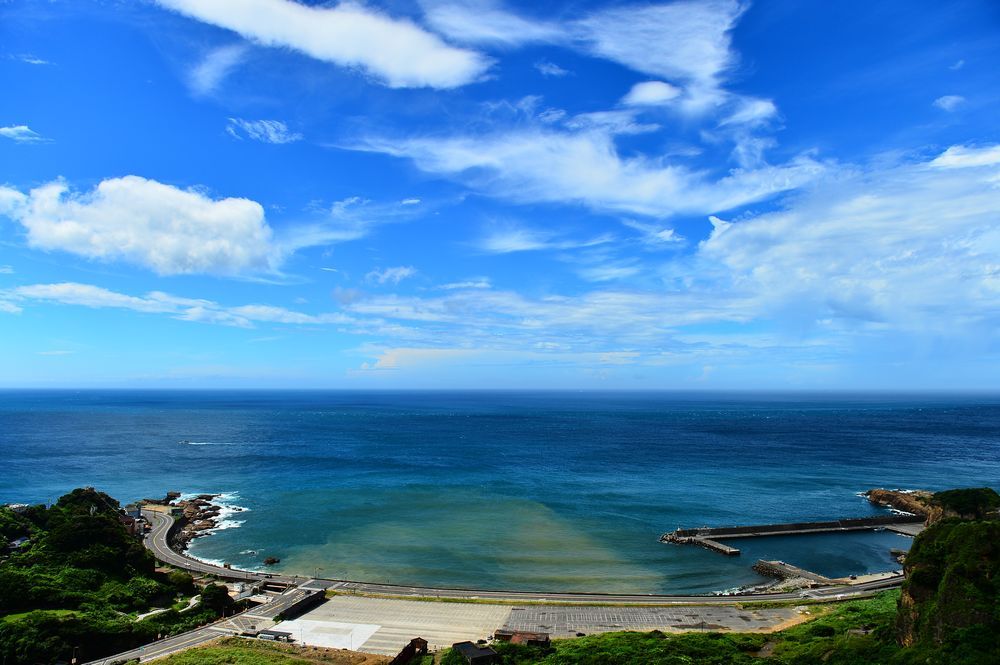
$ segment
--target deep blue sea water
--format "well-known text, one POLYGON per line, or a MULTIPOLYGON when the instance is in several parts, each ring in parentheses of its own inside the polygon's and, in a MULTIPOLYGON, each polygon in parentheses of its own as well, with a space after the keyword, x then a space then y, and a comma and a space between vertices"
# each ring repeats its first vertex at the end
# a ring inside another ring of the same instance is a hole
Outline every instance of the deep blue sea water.
POLYGON ((960 486, 1000 486, 1000 396, 969 395, 467 392, 228 392, 0 391, 0 502, 49 502, 76 486, 94 485, 124 502, 167 492, 225 492, 229 503, 249 509, 230 517, 225 528, 195 542, 193 555, 257 568, 265 556, 279 556, 283 570, 329 577, 480 588, 657 592, 705 592, 762 581, 749 567, 758 558, 779 558, 831 576, 894 569, 887 549, 908 546, 907 538, 885 533, 742 540, 743 558, 729 558, 694 547, 660 545, 659 534, 677 527, 818 520, 878 513, 855 493, 874 487, 945 489, 960 486))

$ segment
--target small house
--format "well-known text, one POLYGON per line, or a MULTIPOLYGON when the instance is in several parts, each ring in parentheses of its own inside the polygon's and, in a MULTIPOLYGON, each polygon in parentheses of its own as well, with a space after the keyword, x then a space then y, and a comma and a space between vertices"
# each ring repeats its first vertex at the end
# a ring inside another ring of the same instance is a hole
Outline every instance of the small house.
POLYGON ((499 656, 496 651, 489 647, 481 647, 469 641, 454 643, 452 649, 459 653, 468 665, 492 665, 500 662, 499 656))

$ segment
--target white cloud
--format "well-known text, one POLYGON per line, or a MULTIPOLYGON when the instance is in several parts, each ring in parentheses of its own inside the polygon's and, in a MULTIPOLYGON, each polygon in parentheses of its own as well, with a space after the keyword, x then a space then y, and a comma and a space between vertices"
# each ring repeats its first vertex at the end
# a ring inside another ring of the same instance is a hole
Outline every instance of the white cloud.
POLYGON ((680 235, 672 228, 662 226, 658 224, 640 222, 635 220, 622 220, 622 224, 626 226, 642 233, 642 242, 649 245, 660 246, 677 246, 684 243, 684 238, 680 235))
POLYGON ((384 371, 438 364, 442 362, 461 360, 467 360, 478 355, 482 355, 482 352, 474 349, 450 348, 393 348, 380 351, 374 363, 363 363, 359 369, 363 371, 384 371))
POLYGON ((460 179, 476 187, 513 200, 533 202, 581 203, 596 209, 662 216, 680 213, 707 213, 723 211, 796 188, 820 175, 825 167, 805 155, 783 165, 735 170, 716 180, 683 166, 641 156, 624 157, 619 155, 612 136, 606 129, 594 128, 573 133, 544 129, 519 129, 482 136, 451 135, 443 138, 413 137, 396 140, 369 139, 355 148, 412 159, 420 170, 460 179))
POLYGON ((948 112, 953 112, 965 103, 965 98, 957 95, 946 95, 936 99, 933 103, 934 106, 948 112))
POLYGON ((726 285, 755 293, 762 314, 794 307, 795 317, 859 321, 921 332, 959 330, 995 325, 1000 307, 1000 202, 994 179, 1000 176, 1000 145, 974 149, 955 146, 928 163, 907 164, 868 173, 846 173, 806 192, 786 210, 731 223, 713 220, 714 232, 700 247, 699 258, 707 272, 723 269, 726 285))
POLYGON ((275 306, 256 304, 227 307, 210 300, 179 297, 156 291, 140 296, 133 296, 91 285, 72 282, 49 284, 39 284, 17 287, 0 291, 0 310, 16 313, 22 310, 15 302, 45 302, 99 309, 123 309, 149 314, 163 314, 179 320, 207 323, 234 327, 253 328, 255 323, 273 323, 295 325, 332 325, 357 323, 351 317, 335 312, 312 315, 275 306), (4 309, 4 303, 14 309, 4 309))
POLYGON ((635 84, 626 96, 622 99, 622 103, 629 106, 649 106, 664 105, 673 101, 681 94, 682 90, 668 83, 660 81, 648 81, 635 84))
POLYGON ((21 62, 32 65, 39 66, 54 64, 51 62, 30 54, 18 54, 9 56, 21 62))
POLYGON ((15 271, 12 266, 8 265, 0 265, 0 274, 14 274, 15 271))
POLYGON ((738 99, 736 110, 720 122, 721 126, 732 125, 744 125, 755 126, 763 124, 774 118, 777 114, 777 108, 771 100, 746 97, 738 99))
POLYGON ((164 275, 194 273, 234 274, 249 271, 268 271, 275 268, 281 258, 272 244, 272 231, 266 222, 263 209, 257 202, 241 198, 213 199, 194 190, 184 190, 135 175, 101 181, 91 192, 72 192, 63 181, 55 181, 31 190, 27 196, 10 188, 0 187, 0 210, 25 227, 30 247, 46 250, 59 250, 98 260, 125 260, 164 275))
POLYGON ((213 49, 207 53, 203 59, 193 67, 189 74, 188 80, 191 88, 196 94, 205 95, 214 92, 225 78, 239 65, 245 60, 248 50, 247 46, 242 44, 234 44, 213 49))
POLYGON ((395 285, 406 279, 416 275, 417 271, 413 266, 398 266, 384 269, 385 270, 375 269, 368 273, 365 277, 366 281, 381 284, 391 283, 395 285))
POLYGON ((961 59, 949 66, 949 69, 954 71, 960 69, 964 67, 965 63, 964 59, 961 59))
POLYGON ((493 288, 490 279, 483 277, 485 278, 478 278, 457 282, 447 283, 437 287, 444 290, 486 289, 493 288))
POLYGON ((588 42, 590 50, 595 54, 618 62, 643 73, 683 82, 686 88, 683 102, 691 111, 701 111, 720 104, 724 96, 719 89, 723 75, 733 66, 735 58, 730 48, 730 31, 745 8, 736 0, 683 0, 667 4, 622 6, 597 12, 579 22, 576 28, 577 34, 588 42))
POLYGON ((40 284, 18 287, 4 291, 5 296, 22 299, 57 302, 64 304, 95 308, 109 308, 126 309, 147 313, 168 313, 176 310, 178 304, 162 294, 152 293, 143 298, 126 295, 96 286, 70 282, 64 283, 40 284))
POLYGON ((631 135, 654 132, 660 129, 659 125, 648 123, 637 123, 635 112, 631 110, 615 110, 592 112, 579 114, 565 121, 565 126, 569 129, 577 131, 597 130, 612 135, 631 135))
POLYGON ((964 168, 995 165, 1000 164, 1000 145, 985 146, 981 147, 959 145, 950 147, 928 164, 932 167, 945 169, 958 168, 964 168))
POLYGON ((369 7, 349 2, 330 7, 305 5, 288 0, 157 0, 161 5, 195 19, 237 32, 245 38, 261 45, 294 49, 316 59, 364 71, 390 87, 420 87, 451 88, 473 82, 483 75, 491 63, 478 52, 451 46, 408 20, 396 19, 369 7))
POLYGON ((523 18, 502 8, 493 1, 461 0, 455 1, 425 0, 423 3, 428 24, 435 30, 460 43, 500 46, 517 46, 528 43, 557 42, 565 38, 564 29, 558 24, 523 18))
POLYGON ((417 205, 421 203, 421 199, 417 198, 406 198, 401 201, 399 205, 408 206, 417 205))
POLYGON ((546 60, 541 60, 534 63, 534 68, 544 76, 549 77, 563 77, 571 73, 569 71, 554 63, 546 60))
POLYGON ((436 30, 456 41, 472 44, 490 44, 510 47, 534 43, 544 43, 564 46, 619 63, 636 71, 682 83, 684 90, 681 106, 689 112, 704 112, 722 104, 728 96, 720 87, 724 76, 735 62, 729 33, 746 7, 737 0, 683 0, 669 3, 624 5, 594 12, 577 21, 562 23, 522 17, 490 1, 441 2, 428 0, 424 2, 428 22, 436 30))
POLYGON ((46 351, 40 351, 35 354, 45 356, 61 356, 70 355, 75 353, 74 351, 66 350, 50 350, 46 351))
POLYGON ((227 133, 238 139, 242 139, 244 135, 256 141, 275 144, 284 144, 293 142, 303 139, 301 134, 290 131, 285 123, 277 120, 248 120, 237 118, 230 118, 226 127, 227 133))
POLYGON ((0 127, 0 136, 14 141, 20 143, 36 143, 47 142, 50 140, 35 132, 25 125, 14 125, 12 126, 0 127))
POLYGON ((610 242, 614 238, 609 235, 603 235, 584 240, 562 239, 558 238, 556 234, 550 231, 512 226, 493 230, 478 241, 475 246, 481 251, 493 254, 503 254, 527 251, 552 250, 562 250, 591 247, 610 242))

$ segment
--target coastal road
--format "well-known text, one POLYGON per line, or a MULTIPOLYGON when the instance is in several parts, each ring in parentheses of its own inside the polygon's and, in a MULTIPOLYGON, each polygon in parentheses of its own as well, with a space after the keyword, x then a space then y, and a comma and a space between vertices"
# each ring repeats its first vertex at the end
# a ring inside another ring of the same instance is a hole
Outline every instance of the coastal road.
POLYGON ((167 540, 167 533, 173 521, 172 517, 158 513, 144 512, 152 527, 144 543, 160 561, 194 572, 212 574, 230 580, 258 581, 268 579, 273 582, 333 590, 337 592, 420 599, 489 600, 510 603, 578 603, 584 605, 626 604, 630 605, 717 604, 732 605, 758 601, 832 600, 872 595, 882 590, 899 586, 903 579, 902 573, 873 581, 847 586, 839 585, 785 593, 761 593, 732 596, 695 595, 627 594, 578 593, 566 592, 528 592, 421 587, 339 580, 311 579, 304 577, 229 569, 199 561, 170 549, 167 540))
POLYGON ((199 628, 192 631, 147 644, 142 647, 85 663, 84 665, 103 665, 131 660, 147 661, 165 657, 208 642, 223 635, 211 625, 199 628))
MULTIPOLYGON (((751 620, 742 616, 731 617, 721 611, 747 608, 721 607, 689 615, 662 615, 668 605, 734 606, 752 602, 775 601, 838 600, 865 596, 900 585, 902 574, 848 586, 831 586, 787 593, 765 593, 731 596, 525 592, 436 588, 319 579, 230 569, 196 560, 170 548, 167 537, 174 520, 169 516, 149 511, 144 513, 152 526, 143 543, 160 561, 194 573, 212 574, 227 580, 268 581, 287 584, 290 588, 272 602, 227 619, 123 653, 92 661, 88 665, 104 664, 134 659, 144 662, 164 657, 208 642, 221 636, 240 632, 244 622, 272 624, 274 617, 285 607, 296 602, 309 589, 328 589, 340 594, 330 603, 337 606, 337 617, 377 623, 376 640, 365 649, 388 654, 408 640, 413 627, 411 615, 417 607, 426 606, 439 613, 444 609, 439 603, 418 602, 425 599, 492 600, 511 616, 517 611, 518 618, 509 625, 573 634, 583 626, 587 632, 608 629, 639 629, 666 624, 679 628, 710 624, 751 620), (400 617, 398 631, 387 623, 385 608, 367 617, 372 601, 361 596, 388 597, 393 605, 388 615, 400 617), (358 616, 342 616, 348 608, 358 616), (612 609, 619 605, 637 607, 612 609)), ((480 608, 454 606, 455 610, 464 615, 480 608)))

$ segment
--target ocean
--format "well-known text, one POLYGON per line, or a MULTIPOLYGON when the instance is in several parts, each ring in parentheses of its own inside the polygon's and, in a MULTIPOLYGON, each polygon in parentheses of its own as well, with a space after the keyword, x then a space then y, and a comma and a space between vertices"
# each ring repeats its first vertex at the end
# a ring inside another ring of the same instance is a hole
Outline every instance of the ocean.
POLYGON ((220 493, 229 510, 220 529, 193 543, 192 555, 257 570, 268 555, 281 558, 276 570, 305 575, 407 584, 492 589, 669 593, 711 592, 765 581, 749 568, 757 558, 777 558, 831 576, 896 569, 888 549, 909 547, 909 538, 882 532, 738 540, 743 557, 726 557, 697 547, 659 544, 660 533, 677 528, 829 519, 882 513, 857 495, 870 487, 941 489, 974 486, 1000 487, 1000 395, 516 392, 164 391, 0 391, 0 502, 48 503, 77 486, 94 486, 125 502, 168 492, 220 493))

